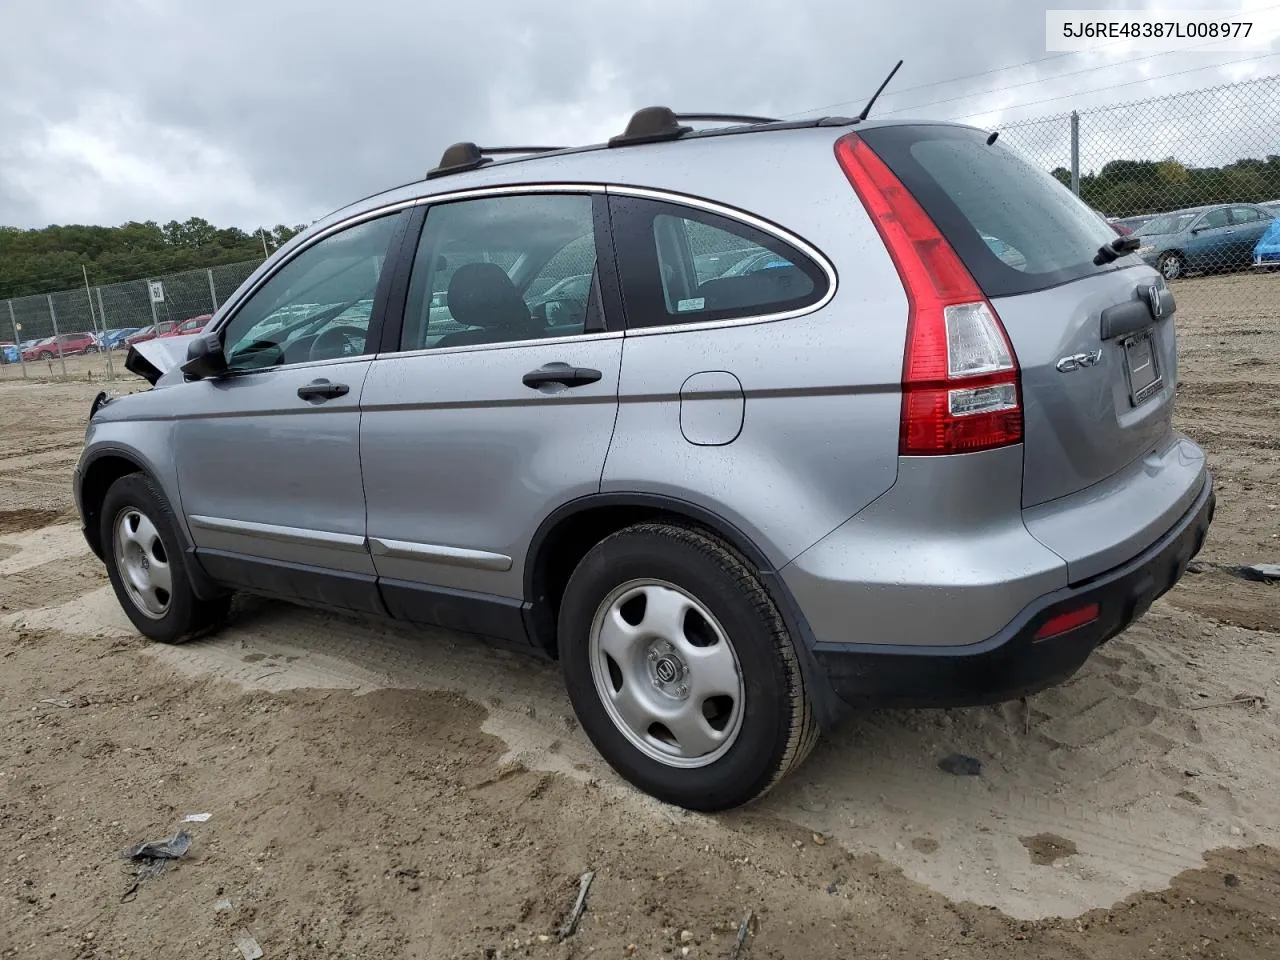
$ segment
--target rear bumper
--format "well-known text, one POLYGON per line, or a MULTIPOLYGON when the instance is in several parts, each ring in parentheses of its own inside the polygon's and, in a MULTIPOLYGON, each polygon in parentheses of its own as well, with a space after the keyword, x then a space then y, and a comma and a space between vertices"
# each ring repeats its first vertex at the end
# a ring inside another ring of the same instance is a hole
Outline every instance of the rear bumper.
POLYGON ((1212 479, 1207 473, 1204 485, 1192 506, 1162 538, 1126 563, 1075 586, 1059 589, 1028 604, 1003 630, 983 642, 959 646, 900 646, 823 642, 816 643, 814 653, 838 697, 850 706, 963 706, 1000 702, 1036 693, 1071 677, 1095 649, 1128 627, 1181 578, 1190 560, 1201 550, 1217 504, 1212 479), (1099 604, 1099 616, 1094 621, 1054 637, 1038 641, 1033 636, 1051 618, 1089 603, 1099 604))

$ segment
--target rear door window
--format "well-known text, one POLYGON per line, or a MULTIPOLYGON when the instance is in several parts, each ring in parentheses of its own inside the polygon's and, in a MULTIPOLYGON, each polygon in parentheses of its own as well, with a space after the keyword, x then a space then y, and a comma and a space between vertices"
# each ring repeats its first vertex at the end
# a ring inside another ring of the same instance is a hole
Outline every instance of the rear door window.
POLYGON ((987 296, 996 297, 1036 291, 1138 262, 1131 256, 1101 267, 1092 262, 1099 247, 1117 239, 1113 229, 1064 185, 1001 143, 987 144, 987 133, 970 128, 945 125, 904 125, 869 129, 859 133, 913 195, 945 235, 987 296))
POLYGON ((1229 212, 1225 207, 1208 212, 1200 222, 1196 224, 1197 228, 1203 230, 1214 229, 1224 227, 1229 224, 1229 212))
POLYGON ((608 200, 629 328, 767 316, 802 309, 820 301, 830 287, 826 274, 811 258, 782 239, 743 222, 680 203, 614 195, 608 200))

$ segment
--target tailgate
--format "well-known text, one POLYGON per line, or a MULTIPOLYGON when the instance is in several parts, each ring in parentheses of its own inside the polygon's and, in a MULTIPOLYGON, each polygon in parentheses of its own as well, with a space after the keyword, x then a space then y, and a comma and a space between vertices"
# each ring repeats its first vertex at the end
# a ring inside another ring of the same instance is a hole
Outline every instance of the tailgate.
POLYGON ((1176 348, 1171 295, 1158 286, 1163 316, 1156 318, 1148 301, 1148 292, 1159 280, 1153 270, 1137 267, 1083 279, 1051 290, 992 300, 1013 344, 1022 373, 1024 409, 1024 506, 1032 506, 1079 491, 1111 476, 1160 447, 1171 434, 1176 365, 1176 348))
POLYGON ((926 211, 990 301, 1011 341, 1020 371, 1024 417, 1023 505, 1029 507, 1076 493, 1110 478, 1167 443, 1170 436, 1176 368, 1173 299, 1160 276, 1133 254, 1118 256, 1111 247, 1118 236, 1107 222, 1054 177, 1003 146, 996 135, 960 125, 912 123, 871 127, 860 134, 926 211))

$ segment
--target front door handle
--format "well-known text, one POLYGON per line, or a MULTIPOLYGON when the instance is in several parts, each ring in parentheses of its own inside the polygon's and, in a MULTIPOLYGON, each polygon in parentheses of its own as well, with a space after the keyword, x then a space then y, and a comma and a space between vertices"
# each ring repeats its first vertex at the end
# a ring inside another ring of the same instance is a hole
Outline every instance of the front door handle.
POLYGON ((523 384, 534 389, 551 384, 560 384, 569 388, 587 385, 599 381, 602 377, 602 373, 596 369, 577 367, 561 362, 549 363, 538 369, 525 374, 522 379, 523 384))
POLYGON ((320 378, 297 389, 297 395, 302 399, 315 403, 321 403, 331 399, 346 395, 349 391, 349 386, 345 384, 332 383, 326 379, 320 378))

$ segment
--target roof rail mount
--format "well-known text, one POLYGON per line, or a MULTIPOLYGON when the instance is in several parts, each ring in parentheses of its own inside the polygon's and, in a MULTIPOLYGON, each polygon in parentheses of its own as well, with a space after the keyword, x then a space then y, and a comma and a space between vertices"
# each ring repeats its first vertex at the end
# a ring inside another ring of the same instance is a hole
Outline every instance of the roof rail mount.
POLYGON ((427 172, 427 179, 476 169, 491 162, 494 155, 511 154, 544 153, 563 149, 563 147, 545 146, 519 146, 484 148, 478 146, 473 142, 460 142, 452 145, 445 150, 438 165, 427 172))
POLYGON ((692 131, 692 127, 686 125, 681 121, 712 122, 726 122, 746 124, 763 124, 780 122, 775 119, 749 115, 714 113, 692 113, 678 114, 665 106, 652 106, 638 110, 632 115, 624 132, 611 138, 608 142, 609 147, 640 144, 676 139, 692 131))

